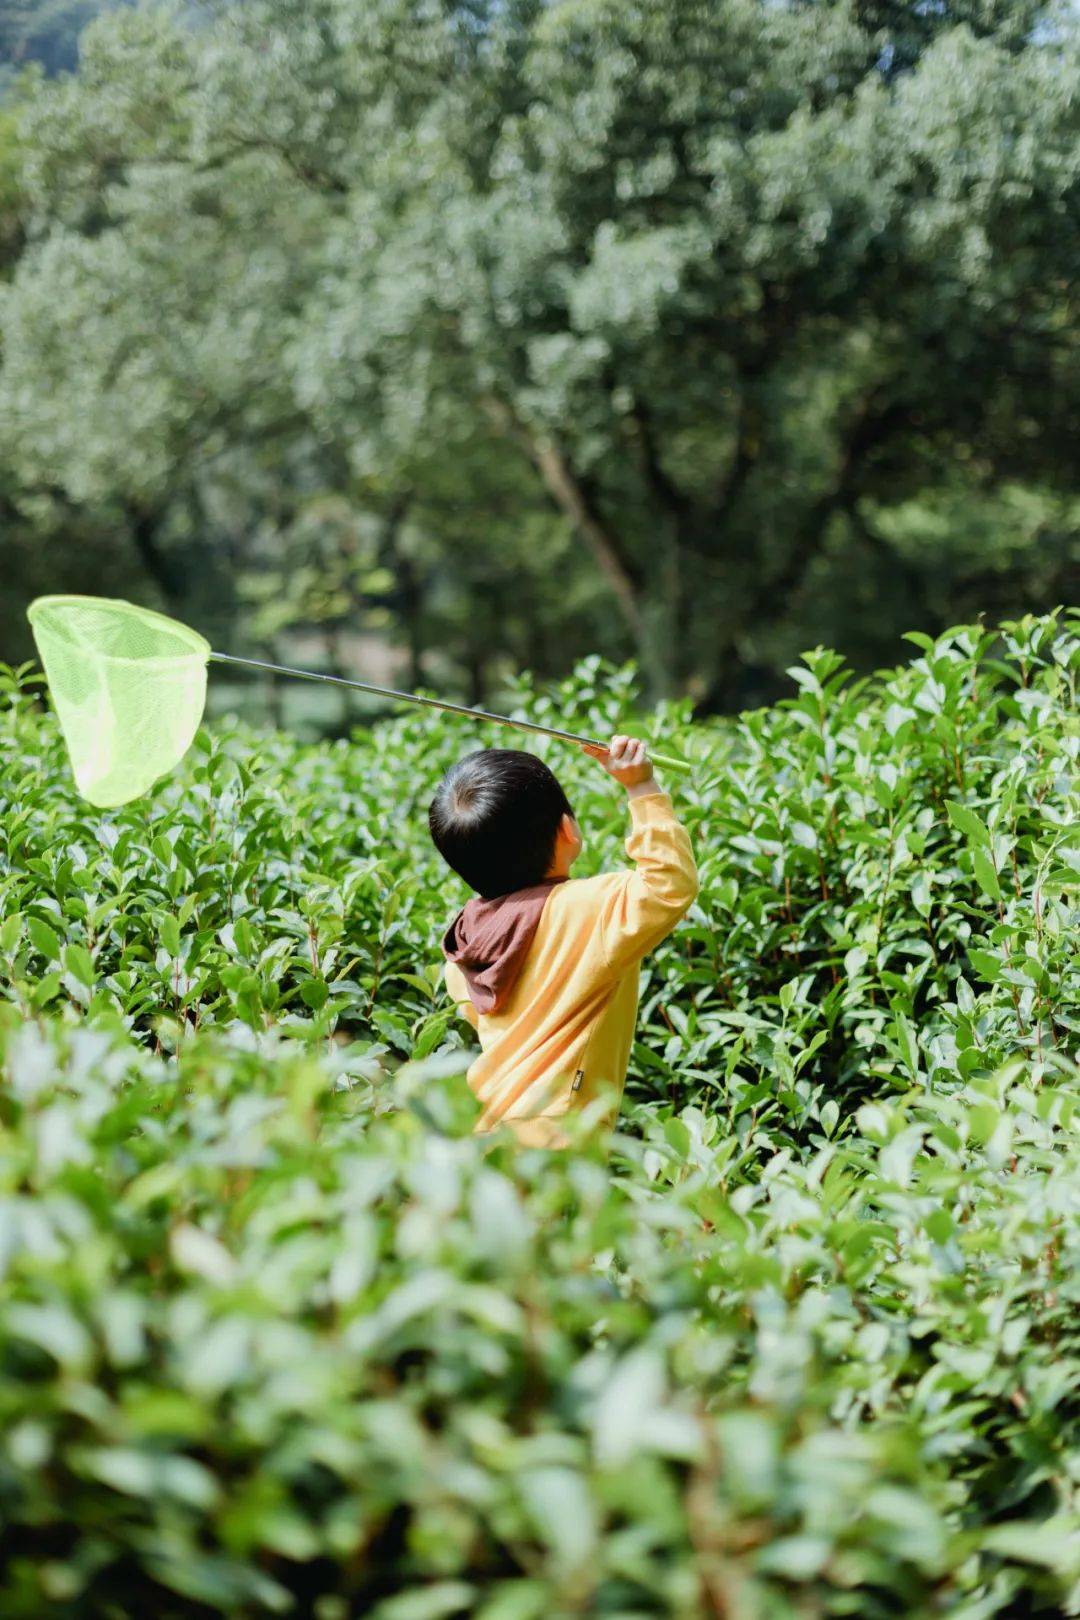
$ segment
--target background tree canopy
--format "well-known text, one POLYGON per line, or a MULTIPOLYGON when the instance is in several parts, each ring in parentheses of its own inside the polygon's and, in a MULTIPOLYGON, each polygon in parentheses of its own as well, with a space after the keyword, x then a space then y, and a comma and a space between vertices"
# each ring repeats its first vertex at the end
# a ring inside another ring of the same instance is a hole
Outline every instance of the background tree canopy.
MULTIPOLYGON (((827 640, 864 668, 897 655, 901 630, 1049 606, 1073 593, 1080 550, 1074 449, 1080 417, 1075 271, 1080 244, 1078 27, 1073 7, 995 0, 917 7, 852 0, 440 0, 239 0, 234 5, 108 10, 83 33, 77 73, 14 79, 0 126, 0 248, 6 257, 0 408, 4 652, 25 654, 24 603, 39 589, 115 590, 159 603, 234 646, 278 651, 314 628, 326 666, 356 667, 358 629, 401 647, 409 677, 484 696, 512 665, 555 674, 585 650, 638 658, 654 693, 686 691, 708 708, 760 701, 801 647, 827 640)), ((14 24, 30 7, 0 10, 0 39, 11 57, 14 24)), ((80 25, 94 5, 32 8, 80 25)))

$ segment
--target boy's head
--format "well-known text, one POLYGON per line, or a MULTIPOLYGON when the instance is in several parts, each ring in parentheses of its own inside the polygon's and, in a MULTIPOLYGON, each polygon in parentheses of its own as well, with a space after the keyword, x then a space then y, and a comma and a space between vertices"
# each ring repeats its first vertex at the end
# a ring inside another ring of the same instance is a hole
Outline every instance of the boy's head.
POLYGON ((544 761, 522 750, 490 749, 470 753, 447 771, 429 808, 429 826, 435 845, 449 866, 487 900, 540 882, 550 876, 565 876, 582 843, 567 796, 544 761))

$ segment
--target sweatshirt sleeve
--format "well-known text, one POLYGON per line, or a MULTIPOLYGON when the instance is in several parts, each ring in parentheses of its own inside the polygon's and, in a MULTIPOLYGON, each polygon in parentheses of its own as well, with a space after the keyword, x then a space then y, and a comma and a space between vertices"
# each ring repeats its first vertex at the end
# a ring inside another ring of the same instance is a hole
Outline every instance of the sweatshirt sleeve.
POLYGON ((467 987, 463 974, 455 963, 447 961, 444 965, 444 979, 449 995, 456 1005, 458 1014, 469 1022, 475 1030, 478 1026, 478 1013, 469 996, 467 987))
POLYGON ((609 968, 618 973, 649 952, 671 932, 690 907, 698 892, 698 876, 689 837, 675 815, 669 794, 659 791, 630 799, 631 830, 624 846, 635 868, 619 875, 604 897, 599 923, 601 945, 609 968))

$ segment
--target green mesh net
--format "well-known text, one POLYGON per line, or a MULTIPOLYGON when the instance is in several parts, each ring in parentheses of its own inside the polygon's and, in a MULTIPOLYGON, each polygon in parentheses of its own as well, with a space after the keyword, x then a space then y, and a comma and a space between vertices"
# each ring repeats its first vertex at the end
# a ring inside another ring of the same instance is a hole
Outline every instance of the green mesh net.
POLYGON ((116 807, 140 796, 178 763, 192 742, 204 709, 210 645, 202 636, 172 619, 124 601, 80 596, 45 596, 34 601, 28 613, 79 792, 97 807, 116 807))

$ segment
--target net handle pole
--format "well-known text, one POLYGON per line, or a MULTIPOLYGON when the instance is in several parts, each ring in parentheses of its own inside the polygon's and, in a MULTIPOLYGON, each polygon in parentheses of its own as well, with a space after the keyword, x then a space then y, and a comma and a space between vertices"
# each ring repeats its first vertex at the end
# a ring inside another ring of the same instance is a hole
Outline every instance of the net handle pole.
MULTIPOLYGON (((333 675, 320 673, 211 651, 210 659, 215 662, 260 670, 264 672, 349 688, 395 701, 431 708, 476 720, 481 720, 602 750, 606 746, 591 737, 434 698, 333 675)), ((650 751, 650 760, 663 768, 682 773, 688 772, 690 767, 686 762, 650 751)))

